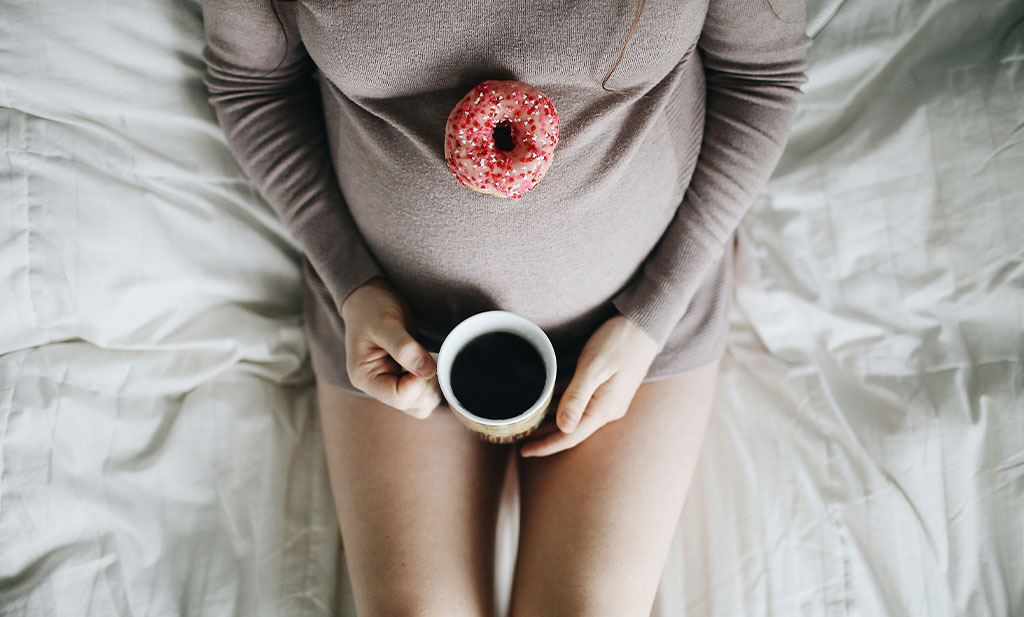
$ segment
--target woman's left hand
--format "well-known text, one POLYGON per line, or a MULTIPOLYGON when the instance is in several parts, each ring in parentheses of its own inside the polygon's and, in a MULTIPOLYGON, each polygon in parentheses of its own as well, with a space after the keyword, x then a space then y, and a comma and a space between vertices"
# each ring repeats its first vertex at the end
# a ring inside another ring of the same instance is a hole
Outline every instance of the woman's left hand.
POLYGON ((622 315, 616 315, 601 325, 589 339, 581 352, 573 378, 559 401, 556 418, 557 430, 540 434, 525 441, 520 450, 521 456, 544 456, 568 449, 580 443, 604 425, 624 416, 658 351, 657 344, 646 332, 622 315))

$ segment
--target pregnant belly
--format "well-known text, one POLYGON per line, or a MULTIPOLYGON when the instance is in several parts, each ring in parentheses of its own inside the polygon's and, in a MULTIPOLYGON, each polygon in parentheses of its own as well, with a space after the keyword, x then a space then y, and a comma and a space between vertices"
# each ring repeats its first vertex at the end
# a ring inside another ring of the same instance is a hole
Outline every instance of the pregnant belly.
MULTIPOLYGON (((443 335, 462 319, 480 311, 498 309, 514 312, 535 321, 552 336, 579 336, 598 325, 598 318, 609 315, 610 299, 627 284, 659 240, 677 208, 694 161, 678 159, 678 145, 659 124, 642 133, 644 143, 620 150, 613 144, 569 137, 559 145, 545 179, 517 201, 479 194, 457 183, 443 160, 443 132, 438 132, 437 144, 383 127, 377 129, 341 119, 345 129, 334 132, 335 167, 349 208, 360 231, 379 264, 415 310, 421 329, 443 335)), ((347 113, 339 107, 337 118, 347 113)))
POLYGON ((607 312, 610 299, 629 281, 662 235, 680 200, 670 186, 652 192, 623 178, 616 183, 621 188, 603 196, 593 191, 560 189, 559 172, 553 164, 548 178, 520 200, 500 199, 471 192, 439 171, 426 177, 405 172, 406 184, 384 183, 378 191, 347 194, 348 203, 363 236, 381 266, 417 312, 423 328, 444 334, 465 317, 484 310, 503 309, 528 317, 554 336, 597 327, 596 317, 607 312))

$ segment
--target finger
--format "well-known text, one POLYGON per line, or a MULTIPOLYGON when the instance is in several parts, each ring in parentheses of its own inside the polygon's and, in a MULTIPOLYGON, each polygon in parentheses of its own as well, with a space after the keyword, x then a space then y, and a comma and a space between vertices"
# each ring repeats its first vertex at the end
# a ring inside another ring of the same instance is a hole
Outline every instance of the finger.
POLYGON ((575 430, 590 402, 596 390, 613 375, 606 375, 599 370, 595 362, 581 359, 569 384, 560 399, 556 416, 556 423, 563 432, 570 433, 575 430))
POLYGON ((537 428, 526 437, 524 437, 523 443, 539 440, 553 433, 560 432, 560 430, 553 421, 544 420, 537 428))
POLYGON ((606 423, 605 417, 588 412, 580 421, 575 430, 570 433, 557 431, 538 439, 524 442, 520 449, 520 455, 524 457, 536 457, 547 456, 574 447, 590 436, 606 423))
POLYGON ((427 389, 404 411, 409 415, 419 419, 425 419, 430 416, 435 409, 440 405, 442 399, 442 395, 436 379, 435 378, 427 389))
POLYGON ((412 337, 402 322, 396 319, 381 319, 370 333, 373 340, 383 348, 403 369, 420 377, 429 378, 433 376, 436 370, 436 365, 429 353, 418 341, 412 337))
POLYGON ((403 411, 407 410, 430 388, 431 380, 422 378, 410 373, 399 375, 389 372, 383 372, 371 376, 365 385, 365 389, 368 394, 390 406, 403 411))

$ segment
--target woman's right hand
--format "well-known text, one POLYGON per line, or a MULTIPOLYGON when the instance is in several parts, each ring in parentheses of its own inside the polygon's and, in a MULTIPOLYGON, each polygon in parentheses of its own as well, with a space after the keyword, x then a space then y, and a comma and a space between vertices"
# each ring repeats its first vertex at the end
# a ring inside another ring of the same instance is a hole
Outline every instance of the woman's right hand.
POLYGON ((442 397, 436 376, 436 363, 425 348, 410 335, 408 327, 411 310, 387 279, 376 277, 351 292, 342 305, 341 312, 345 325, 346 367, 350 381, 356 387, 378 400, 417 418, 427 418, 440 403, 442 397))

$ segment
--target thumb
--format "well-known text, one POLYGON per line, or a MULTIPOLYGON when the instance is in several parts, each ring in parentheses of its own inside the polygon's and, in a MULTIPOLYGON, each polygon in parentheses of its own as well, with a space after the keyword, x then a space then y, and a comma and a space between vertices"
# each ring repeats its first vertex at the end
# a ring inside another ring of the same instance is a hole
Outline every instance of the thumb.
POLYGON ((601 375, 593 368, 593 363, 581 363, 577 368, 573 377, 563 394, 559 402, 556 420, 558 427, 565 433, 570 433, 576 428, 596 390, 604 381, 601 375))
POLYGON ((429 378, 433 376, 436 370, 436 363, 425 348, 411 336, 403 324, 396 320, 384 320, 378 323, 373 339, 405 370, 423 378, 429 378))

